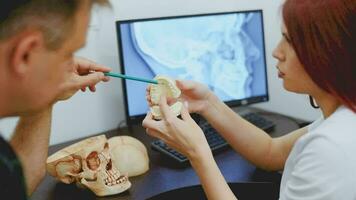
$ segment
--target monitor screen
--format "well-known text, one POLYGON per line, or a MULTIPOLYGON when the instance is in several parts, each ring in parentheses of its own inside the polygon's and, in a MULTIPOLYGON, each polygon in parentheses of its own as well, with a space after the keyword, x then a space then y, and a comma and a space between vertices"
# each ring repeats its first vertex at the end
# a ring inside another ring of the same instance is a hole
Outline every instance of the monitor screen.
MULTIPOLYGON (((268 97, 265 54, 262 10, 208 14, 189 16, 184 16, 117 21, 117 28, 121 68, 121 72, 131 76, 136 76, 151 79, 158 75, 165 75, 173 78, 194 80, 205 84, 223 101, 232 106, 268 101, 268 97)), ((125 101, 127 120, 141 119, 148 111, 148 106, 145 97, 147 84, 123 79, 123 89, 125 101)))

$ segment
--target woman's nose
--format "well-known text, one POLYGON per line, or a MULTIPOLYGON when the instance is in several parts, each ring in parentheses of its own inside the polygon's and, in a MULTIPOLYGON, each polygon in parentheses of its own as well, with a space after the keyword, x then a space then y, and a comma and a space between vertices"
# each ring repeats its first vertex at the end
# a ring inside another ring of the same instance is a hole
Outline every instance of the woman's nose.
POLYGON ((275 58, 281 61, 284 60, 284 55, 280 50, 278 47, 276 47, 273 52, 272 54, 274 58, 275 58))

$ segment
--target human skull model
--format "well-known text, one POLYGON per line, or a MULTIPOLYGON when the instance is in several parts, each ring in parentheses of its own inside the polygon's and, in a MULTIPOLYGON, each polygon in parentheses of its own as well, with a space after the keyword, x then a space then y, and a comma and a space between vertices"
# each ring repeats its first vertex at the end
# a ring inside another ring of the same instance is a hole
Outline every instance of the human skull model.
POLYGON ((143 174, 148 171, 149 167, 149 160, 147 150, 145 146, 138 140, 132 137, 128 136, 117 136, 109 139, 108 141, 113 162, 116 167, 121 173, 128 174, 129 177, 136 176, 143 174))
MULTIPOLYGON (((176 86, 175 81, 168 77, 160 75, 159 75, 154 78, 154 79, 158 81, 159 84, 152 84, 150 88, 150 92, 149 92, 153 106, 150 109, 152 114, 155 119, 162 119, 161 113, 160 109, 158 105, 161 97, 165 93, 166 97, 176 99, 176 100, 180 97, 181 93, 180 89, 176 86)), ((170 108, 176 116, 180 115, 183 104, 178 101, 171 105, 170 104, 170 108)))
POLYGON ((92 137, 79 142, 63 149, 48 157, 47 162, 47 169, 48 173, 61 181, 68 184, 75 182, 80 185, 84 185, 91 190, 98 196, 104 196, 116 194, 123 192, 129 189, 131 186, 127 175, 122 175, 113 163, 113 160, 109 148, 110 146, 104 134, 99 136, 92 137))

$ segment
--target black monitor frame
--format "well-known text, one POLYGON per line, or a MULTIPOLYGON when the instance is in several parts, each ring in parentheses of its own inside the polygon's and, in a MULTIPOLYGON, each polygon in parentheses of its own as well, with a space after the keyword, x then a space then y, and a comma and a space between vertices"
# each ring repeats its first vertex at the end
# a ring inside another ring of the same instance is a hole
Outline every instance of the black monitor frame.
MULTIPOLYGON (((262 37, 263 49, 264 63, 265 69, 266 91, 266 95, 252 97, 240 100, 235 100, 227 101, 223 102, 230 107, 244 106, 257 103, 265 102, 269 101, 268 81, 267 76, 267 71, 266 50, 265 41, 264 24, 263 11, 260 9, 256 10, 251 10, 235 11, 225 12, 209 13, 189 15, 171 16, 163 17, 147 18, 143 18, 127 20, 117 20, 116 23, 117 39, 120 64, 121 73, 125 74, 124 61, 123 48, 121 38, 121 29, 120 25, 124 23, 140 22, 167 19, 172 19, 193 17, 204 16, 220 15, 229 14, 234 14, 252 12, 259 12, 261 15, 262 37)), ((145 116, 146 115, 140 115, 130 116, 129 113, 128 102, 128 98, 126 88, 126 83, 124 79, 122 79, 122 85, 124 98, 124 102, 127 126, 137 125, 141 123, 145 116)))

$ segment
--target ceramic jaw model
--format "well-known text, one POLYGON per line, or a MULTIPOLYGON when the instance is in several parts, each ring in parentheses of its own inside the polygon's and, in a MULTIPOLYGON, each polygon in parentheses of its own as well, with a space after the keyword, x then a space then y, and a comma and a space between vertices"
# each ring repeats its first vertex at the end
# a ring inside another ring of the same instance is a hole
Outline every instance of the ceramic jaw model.
MULTIPOLYGON (((154 118, 158 120, 162 119, 162 117, 160 109, 158 105, 160 100, 161 96, 164 95, 168 98, 178 99, 181 94, 181 93, 180 89, 176 86, 175 81, 168 77, 159 75, 154 78, 154 79, 158 81, 159 84, 152 84, 150 89, 150 93, 151 101, 153 105, 150 109, 152 114, 154 118)), ((175 115, 177 116, 181 115, 182 103, 178 101, 171 105, 170 108, 175 115)))

